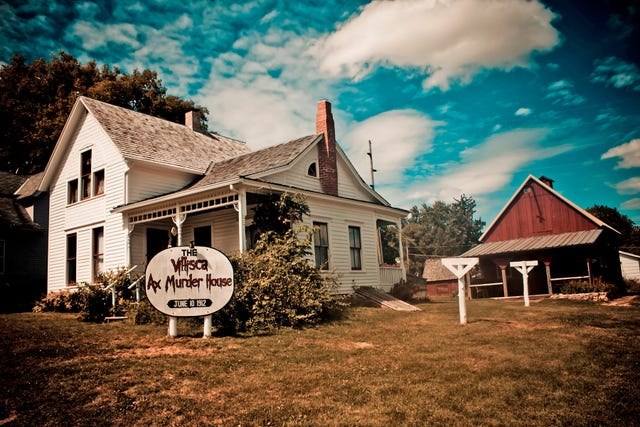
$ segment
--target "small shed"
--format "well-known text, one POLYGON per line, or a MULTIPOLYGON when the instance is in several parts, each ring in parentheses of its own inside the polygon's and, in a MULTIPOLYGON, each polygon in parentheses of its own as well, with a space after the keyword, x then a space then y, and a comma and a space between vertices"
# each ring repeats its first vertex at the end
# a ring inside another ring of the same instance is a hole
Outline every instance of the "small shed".
POLYGON ((637 255, 623 251, 619 251, 622 274, 623 278, 627 280, 631 280, 640 281, 640 255, 637 255))
POLYGON ((576 280, 594 283, 600 281, 618 285, 622 280, 618 250, 619 232, 567 199, 553 188, 553 180, 545 177, 535 178, 530 174, 479 239, 481 243, 464 253, 462 257, 480 257, 479 271, 472 279, 471 288, 479 291, 482 287, 482 295, 495 297, 523 295, 522 276, 509 266, 513 261, 537 260, 539 265, 530 272, 528 280, 530 294, 551 294, 559 290, 563 283, 576 280))
POLYGON ((426 293, 428 297, 437 296, 452 296, 457 292, 458 282, 455 275, 443 265, 440 258, 433 258, 425 261, 422 277, 426 280, 426 293))

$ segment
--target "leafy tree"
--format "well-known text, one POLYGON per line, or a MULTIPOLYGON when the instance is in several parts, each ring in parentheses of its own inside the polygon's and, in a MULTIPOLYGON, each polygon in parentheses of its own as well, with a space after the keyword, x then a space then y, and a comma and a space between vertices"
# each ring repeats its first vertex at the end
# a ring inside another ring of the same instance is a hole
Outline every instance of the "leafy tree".
POLYGON ((254 224, 257 231, 260 234, 270 231, 274 232, 278 235, 283 235, 291 229, 292 224, 301 221, 303 216, 309 214, 309 208, 303 195, 298 193, 294 194, 284 193, 280 194, 274 193, 268 193, 261 196, 261 201, 254 209, 254 224))
POLYGON ((590 213, 621 233, 619 240, 621 250, 636 254, 640 254, 640 226, 638 226, 627 216, 618 211, 617 208, 613 208, 603 205, 595 205, 586 209, 590 213))
POLYGON ((61 51, 56 55, 52 55, 50 61, 41 58, 27 64, 21 55, 14 55, 8 64, 0 67, 0 169, 24 174, 37 172, 44 169, 77 96, 82 95, 179 123, 184 122, 184 113, 190 110, 199 110, 203 119, 201 126, 206 130, 206 108, 170 95, 155 72, 146 69, 141 72, 136 70, 130 75, 122 72, 118 67, 110 68, 107 64, 99 68, 94 60, 83 64, 69 54, 61 51))
POLYGON ((335 282, 332 278, 323 276, 317 268, 310 263, 307 257, 310 251, 311 231, 307 230, 306 239, 302 240, 298 237, 302 230, 291 229, 280 235, 270 230, 261 236, 255 248, 241 255, 230 258, 234 267, 235 284, 234 295, 230 302, 220 311, 214 314, 214 322, 225 333, 246 333, 255 334, 269 332, 280 327, 292 327, 296 328, 319 323, 339 315, 343 305, 332 297, 330 291, 335 282))
POLYGON ((454 199, 453 203, 448 204, 437 200, 432 206, 424 203, 419 207, 415 206, 410 209, 410 215, 403 228, 404 243, 409 252, 408 271, 416 275, 421 275, 425 258, 435 256, 457 256, 477 244, 485 223, 480 219, 474 219, 477 204, 473 198, 462 194, 459 199, 454 199))

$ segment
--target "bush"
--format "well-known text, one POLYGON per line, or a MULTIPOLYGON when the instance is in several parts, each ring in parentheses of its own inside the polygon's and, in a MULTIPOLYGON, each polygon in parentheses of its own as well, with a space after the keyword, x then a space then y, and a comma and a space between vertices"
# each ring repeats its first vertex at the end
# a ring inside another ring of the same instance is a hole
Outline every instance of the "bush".
POLYGON ((560 289, 560 292, 564 294, 589 293, 594 292, 605 292, 609 293, 613 292, 616 288, 614 285, 603 282, 597 280, 592 283, 585 281, 572 280, 563 284, 560 289))
POLYGON ((97 278, 95 284, 82 283, 74 290, 66 290, 49 293, 35 304, 33 311, 38 312, 49 311, 73 313, 80 313, 79 318, 84 321, 101 322, 106 317, 112 315, 123 315, 134 300, 134 291, 128 289, 131 281, 126 268, 122 267, 117 269, 101 273, 97 278), (106 288, 112 285, 116 288, 116 307, 114 311, 112 301, 112 291, 106 288))
POLYGON ((281 327, 301 327, 318 323, 339 315, 344 305, 333 298, 330 293, 331 286, 335 286, 335 280, 322 276, 317 268, 309 263, 308 257, 312 233, 307 229, 301 229, 297 231, 290 230, 281 235, 271 231, 263 233, 257 243, 255 248, 231 259, 234 270, 235 287, 232 299, 222 310, 214 314, 214 322, 223 332, 235 334, 245 332, 253 334, 268 332, 281 327), (306 231, 306 238, 302 241, 298 236, 299 231, 306 231))
POLYGON ((159 311, 149 303, 149 302, 146 298, 139 303, 134 303, 127 305, 126 317, 136 325, 151 324, 161 325, 167 323, 167 316, 159 311))

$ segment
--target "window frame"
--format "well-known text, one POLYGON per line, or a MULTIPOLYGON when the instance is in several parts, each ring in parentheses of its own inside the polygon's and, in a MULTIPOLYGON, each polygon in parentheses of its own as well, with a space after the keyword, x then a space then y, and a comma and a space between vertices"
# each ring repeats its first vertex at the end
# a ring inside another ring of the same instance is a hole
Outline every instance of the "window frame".
POLYGON ((103 168, 93 172, 93 183, 92 187, 93 191, 93 196, 99 196, 104 194, 105 184, 105 171, 103 168))
POLYGON ((84 200, 88 199, 92 197, 92 187, 91 183, 92 177, 92 150, 87 150, 79 154, 80 156, 80 200, 84 200))
POLYGON ((77 284, 77 233, 71 233, 66 235, 66 253, 65 272, 65 276, 66 282, 68 286, 72 286, 77 284), (69 243, 73 240, 73 246, 74 252, 71 257, 71 249, 72 245, 69 243))
POLYGON ((362 249, 361 228, 358 226, 348 226, 348 232, 350 255, 350 265, 352 271, 362 271, 362 249))
POLYGON ((78 182, 78 178, 70 180, 67 183, 67 204, 70 205, 75 204, 79 201, 78 194, 79 187, 78 182))
POLYGON ((314 255, 315 267, 322 271, 326 271, 329 270, 329 236, 328 223, 314 221, 313 224, 314 231, 313 235, 314 255))
POLYGON ((94 282, 97 279, 98 275, 104 271, 104 227, 100 226, 92 229, 92 268, 94 282))

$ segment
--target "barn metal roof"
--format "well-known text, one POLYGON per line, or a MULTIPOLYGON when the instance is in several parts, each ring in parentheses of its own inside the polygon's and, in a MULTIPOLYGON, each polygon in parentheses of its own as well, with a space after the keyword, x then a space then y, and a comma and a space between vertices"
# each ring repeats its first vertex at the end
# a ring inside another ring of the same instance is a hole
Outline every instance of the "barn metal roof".
POLYGON ((468 257, 488 255, 504 254, 518 252, 525 252, 537 250, 576 246, 592 244, 599 238, 603 231, 602 229, 596 229, 594 230, 582 231, 535 237, 524 238, 495 242, 482 243, 465 252, 461 257, 468 257))

